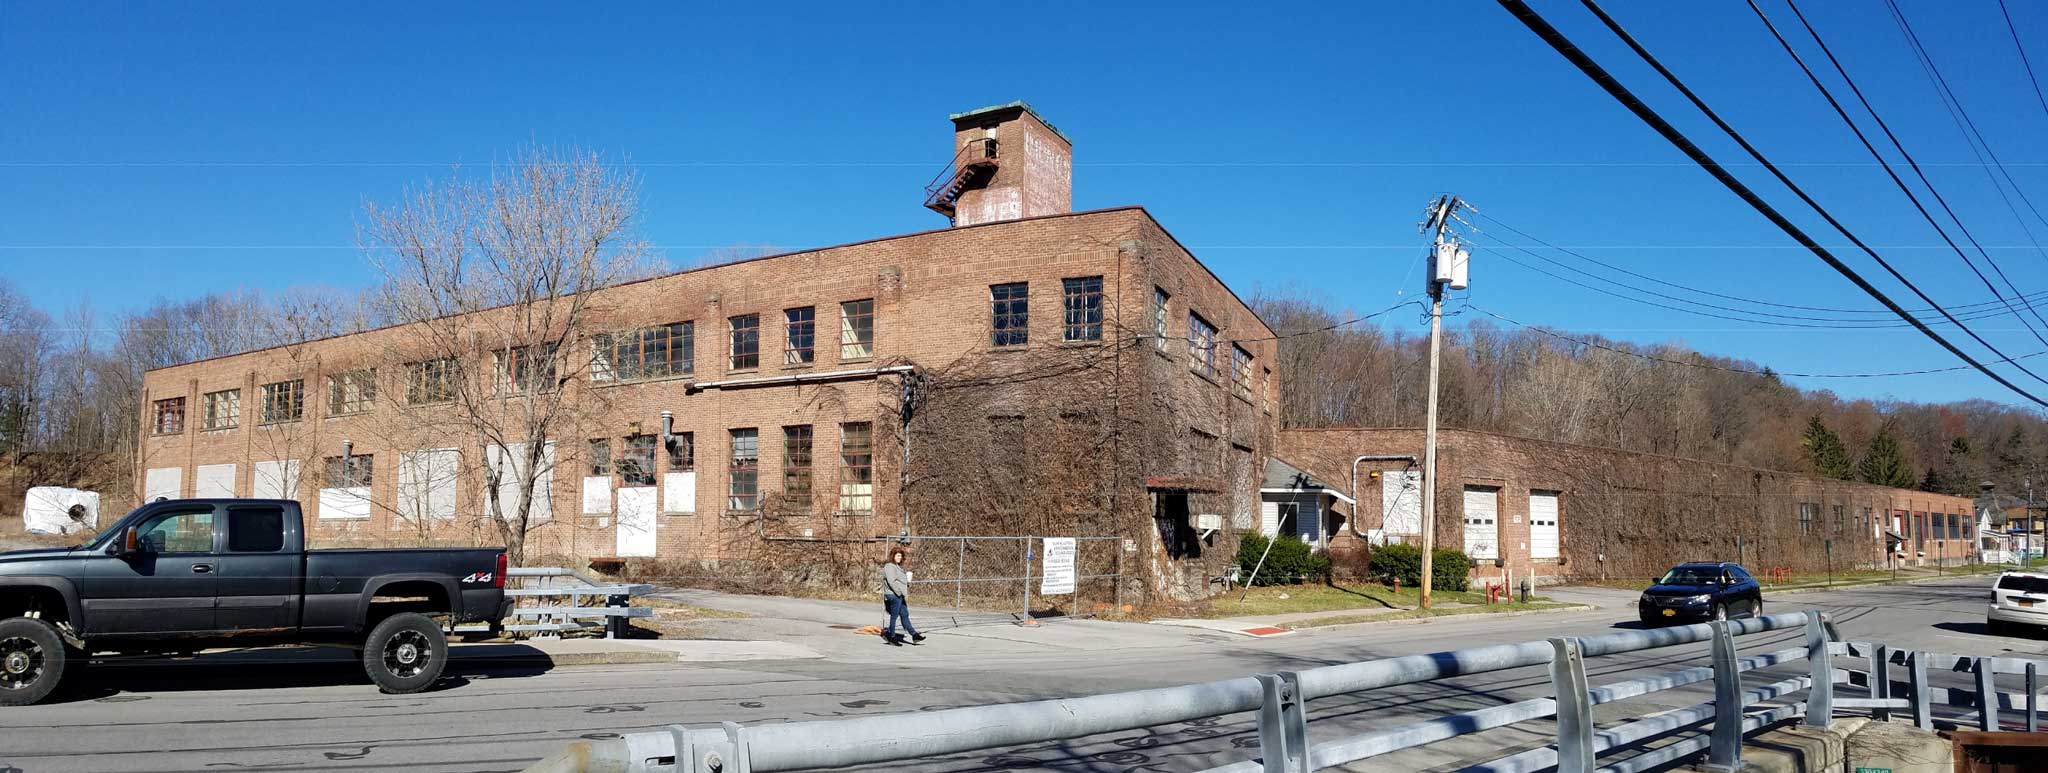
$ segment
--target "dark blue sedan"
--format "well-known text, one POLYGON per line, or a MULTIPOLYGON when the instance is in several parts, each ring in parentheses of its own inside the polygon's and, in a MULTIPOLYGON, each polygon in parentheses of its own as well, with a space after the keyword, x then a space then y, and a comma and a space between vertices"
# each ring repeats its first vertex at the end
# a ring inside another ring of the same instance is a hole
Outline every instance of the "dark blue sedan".
POLYGON ((1646 626, 1760 616, 1763 612, 1760 585, 1744 568, 1734 562, 1698 562, 1675 566, 1643 593, 1639 600, 1639 619, 1646 626))

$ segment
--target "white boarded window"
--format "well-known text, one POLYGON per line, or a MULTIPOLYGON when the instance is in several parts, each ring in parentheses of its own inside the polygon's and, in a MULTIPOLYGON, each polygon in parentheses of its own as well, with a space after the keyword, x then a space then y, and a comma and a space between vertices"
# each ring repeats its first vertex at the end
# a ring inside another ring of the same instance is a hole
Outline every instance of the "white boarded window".
POLYGON ((216 465, 201 465, 195 468, 195 498, 235 498, 236 464, 218 464, 216 465))
POLYGON ((145 501, 155 501, 159 499, 183 499, 182 480, 182 468, 171 467, 169 468, 150 468, 145 473, 145 501))
POLYGON ((296 499, 301 463, 297 460, 257 461, 252 467, 252 497, 262 499, 296 499))
POLYGON ((1382 474, 1383 529, 1387 535, 1419 535, 1421 531, 1420 473, 1416 471, 1393 471, 1382 474))
MULTIPOLYGON (((502 446, 496 445, 487 446, 488 464, 498 473, 501 514, 508 519, 515 518, 522 502, 520 495, 522 472, 526 463, 526 443, 507 443, 502 446)), ((548 442, 543 445, 539 469, 535 472, 532 489, 534 500, 528 516, 528 523, 544 522, 552 519, 551 498, 551 486, 555 455, 555 443, 548 442)))
POLYGON ((410 451, 401 454, 398 475, 397 505, 399 517, 417 523, 432 519, 451 519, 455 516, 459 453, 453 448, 410 451))

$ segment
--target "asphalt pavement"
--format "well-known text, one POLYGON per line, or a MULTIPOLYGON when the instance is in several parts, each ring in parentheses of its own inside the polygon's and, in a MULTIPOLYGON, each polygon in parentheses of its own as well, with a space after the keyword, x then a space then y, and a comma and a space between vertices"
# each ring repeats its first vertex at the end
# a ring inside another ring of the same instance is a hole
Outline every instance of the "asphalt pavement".
MULTIPOLYGON (((1602 609, 1545 615, 1459 617, 1329 628, 1264 639, 1093 621, 1052 622, 1028 632, 1002 625, 937 629, 923 647, 895 648, 826 623, 782 622, 825 657, 807 660, 608 666, 547 666, 457 662, 437 690, 413 695, 381 695, 347 664, 139 662, 97 664, 55 704, 0 710, 0 772, 85 771, 355 770, 516 771, 572 741, 665 726, 814 720, 1156 687, 1469 646, 1599 633, 1635 625, 1630 593, 1581 588, 1570 600, 1604 604, 1602 609)), ((1768 612, 1824 608, 1848 638, 1958 654, 2048 655, 2048 640, 1989 636, 1982 622, 1989 577, 1904 586, 1877 586, 1766 597, 1768 612)), ((1030 769, 1126 773, 1192 771, 1256 755, 1252 718, 1233 716, 1028 748, 983 752, 889 769, 927 771, 1030 769)), ((1309 705, 1313 739, 1390 727, 1423 717, 1549 695, 1544 669, 1529 668, 1319 700, 1309 705)), ((1547 723, 1537 722, 1381 758, 1373 769, 1434 770, 1547 742, 1547 723)), ((1592 660, 1594 685, 1706 663, 1703 644, 1592 660)), ((1598 708, 1603 720, 1696 702, 1707 695, 1694 687, 1598 708)), ((1802 637, 1790 630, 1743 638, 1744 652, 1784 648, 1802 637)))

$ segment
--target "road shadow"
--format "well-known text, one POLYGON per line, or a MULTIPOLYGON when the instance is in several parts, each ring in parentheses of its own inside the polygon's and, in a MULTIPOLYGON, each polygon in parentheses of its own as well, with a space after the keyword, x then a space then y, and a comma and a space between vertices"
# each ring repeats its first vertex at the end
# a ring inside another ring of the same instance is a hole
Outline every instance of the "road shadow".
MULTIPOLYGON (((360 686, 367 697, 381 694, 349 651, 312 648, 285 648, 281 649, 202 654, 194 657, 96 661, 89 664, 70 663, 63 686, 44 703, 97 701, 113 703, 146 700, 155 693, 333 686, 360 686)), ((516 644, 484 645, 508 649, 489 658, 452 658, 439 679, 422 693, 459 689, 477 678, 500 679, 538 676, 552 670, 555 665, 538 649, 516 644)))
POLYGON ((1992 637, 2035 640, 2043 638, 2038 629, 2009 629, 2002 633, 1992 633, 1987 623, 1983 621, 1960 622, 1951 621, 1937 623, 1932 626, 1937 629, 1956 633, 1992 637))

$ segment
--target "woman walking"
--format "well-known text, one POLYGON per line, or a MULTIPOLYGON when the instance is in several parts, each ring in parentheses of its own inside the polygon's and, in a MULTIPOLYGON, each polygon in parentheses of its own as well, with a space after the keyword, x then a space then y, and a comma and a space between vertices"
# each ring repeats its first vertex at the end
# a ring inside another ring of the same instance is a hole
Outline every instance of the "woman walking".
POLYGON ((909 617, 907 602, 910 577, 903 564, 907 554, 901 547, 892 549, 889 558, 883 569, 883 590, 885 606, 889 618, 887 628, 881 633, 885 643, 894 646, 902 646, 904 640, 895 632, 899 618, 905 630, 909 635, 911 644, 921 644, 925 637, 916 630, 909 617))

